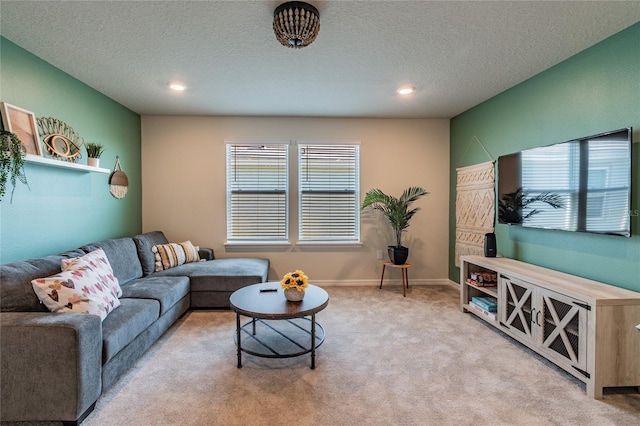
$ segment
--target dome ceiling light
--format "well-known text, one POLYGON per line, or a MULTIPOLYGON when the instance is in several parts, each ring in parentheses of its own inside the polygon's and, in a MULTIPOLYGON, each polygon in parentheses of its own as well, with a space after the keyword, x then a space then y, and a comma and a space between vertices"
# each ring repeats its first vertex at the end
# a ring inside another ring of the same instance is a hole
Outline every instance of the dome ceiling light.
POLYGON ((276 38, 281 44, 290 48, 302 48, 312 43, 316 38, 320 29, 319 12, 315 7, 305 2, 296 1, 292 1, 281 4, 277 7, 274 12, 273 28, 276 38))

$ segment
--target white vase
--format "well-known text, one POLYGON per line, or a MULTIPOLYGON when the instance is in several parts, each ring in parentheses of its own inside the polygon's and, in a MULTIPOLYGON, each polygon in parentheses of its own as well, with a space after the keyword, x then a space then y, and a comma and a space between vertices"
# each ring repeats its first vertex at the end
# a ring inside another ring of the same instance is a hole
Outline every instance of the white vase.
POLYGON ((288 301, 297 302, 302 300, 304 296, 305 292, 303 288, 302 292, 295 288, 288 288, 290 289, 285 289, 284 292, 285 297, 288 301))
POLYGON ((89 157, 88 159, 87 157, 87 165, 89 166, 98 168, 100 159, 98 158, 93 158, 89 157))

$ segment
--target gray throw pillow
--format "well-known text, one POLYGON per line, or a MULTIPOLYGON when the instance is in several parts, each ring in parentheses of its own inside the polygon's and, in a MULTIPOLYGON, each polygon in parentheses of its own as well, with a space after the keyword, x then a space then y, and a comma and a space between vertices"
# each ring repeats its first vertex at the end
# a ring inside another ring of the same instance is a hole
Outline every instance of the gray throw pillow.
POLYGON ((143 275, 147 276, 151 274, 155 271, 155 255, 152 251, 152 247, 158 245, 166 244, 169 242, 162 231, 153 231, 137 235, 133 237, 136 246, 139 259, 142 266, 143 275))

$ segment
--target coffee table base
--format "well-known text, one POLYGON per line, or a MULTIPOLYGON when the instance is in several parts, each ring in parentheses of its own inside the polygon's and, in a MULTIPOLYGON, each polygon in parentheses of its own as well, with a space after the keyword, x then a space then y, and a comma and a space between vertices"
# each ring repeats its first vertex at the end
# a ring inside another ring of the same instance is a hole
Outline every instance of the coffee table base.
POLYGON ((270 358, 287 358, 301 356, 311 352, 311 369, 315 369, 315 351, 323 343, 325 336, 324 328, 315 321, 315 314, 307 317, 273 320, 253 318, 241 326, 240 314, 236 313, 236 329, 235 341, 237 348, 238 368, 242 368, 242 352, 259 357, 270 358))

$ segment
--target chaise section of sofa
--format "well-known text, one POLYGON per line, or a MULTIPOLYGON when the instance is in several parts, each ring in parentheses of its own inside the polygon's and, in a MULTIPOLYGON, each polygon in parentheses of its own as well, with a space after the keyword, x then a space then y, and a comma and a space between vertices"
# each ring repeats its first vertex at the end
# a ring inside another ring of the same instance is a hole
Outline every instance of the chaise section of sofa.
POLYGON ((229 299, 231 294, 238 289, 253 284, 268 281, 269 260, 260 258, 233 258, 231 259, 215 259, 200 265, 195 265, 189 273, 191 285, 191 308, 230 308, 229 299))
POLYGON ((209 261, 189 263, 161 271, 155 271, 155 256, 151 250, 152 246, 169 243, 162 231, 154 231, 138 235, 133 238, 136 244, 145 277, 187 276, 190 280, 191 301, 190 308, 229 308, 229 296, 236 290, 249 285, 267 281, 270 265, 269 259, 263 258, 233 258, 215 259, 211 249, 200 249, 202 258, 204 254, 209 261))

